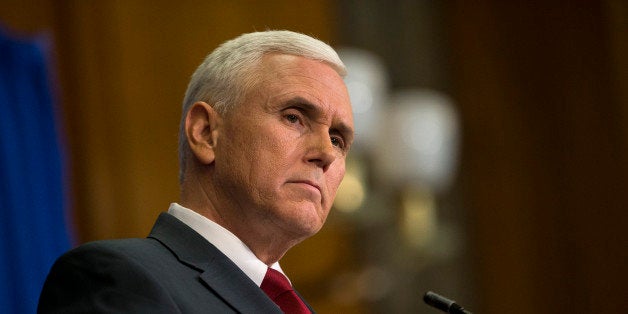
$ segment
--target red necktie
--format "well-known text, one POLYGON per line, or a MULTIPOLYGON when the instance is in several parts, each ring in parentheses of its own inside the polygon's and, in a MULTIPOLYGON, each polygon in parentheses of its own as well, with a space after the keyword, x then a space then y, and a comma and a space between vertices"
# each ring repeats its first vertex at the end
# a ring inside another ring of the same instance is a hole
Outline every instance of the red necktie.
POLYGON ((311 313, 307 307, 293 289, 288 280, 283 274, 269 267, 260 287, 270 298, 273 302, 277 304, 284 313, 289 314, 311 313))

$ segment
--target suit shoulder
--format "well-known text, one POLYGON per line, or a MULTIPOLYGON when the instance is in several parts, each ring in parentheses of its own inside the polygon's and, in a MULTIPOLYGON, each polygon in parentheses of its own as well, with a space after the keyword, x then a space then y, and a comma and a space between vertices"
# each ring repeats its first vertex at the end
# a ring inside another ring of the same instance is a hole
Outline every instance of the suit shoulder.
POLYGON ((144 263, 151 260, 156 257, 163 258, 171 254, 169 250, 163 246, 160 242, 150 238, 131 238, 127 239, 101 240, 87 243, 79 246, 71 250, 64 254, 59 258, 59 262, 76 261, 82 261, 90 263, 98 262, 101 263, 117 261, 117 262, 128 261, 134 261, 144 263))
POLYGON ((148 248, 157 246, 161 246, 158 242, 150 238, 128 238, 126 239, 119 239, 101 240, 89 242, 81 245, 69 251, 69 253, 75 252, 94 251, 115 251, 124 252, 130 250, 134 250, 138 248, 148 248))
POLYGON ((54 264, 44 284, 40 298, 38 312, 43 313, 54 312, 75 313, 122 312, 135 313, 154 313, 177 313, 176 306, 169 293, 154 275, 158 274, 154 259, 168 260, 167 251, 156 241, 149 239, 125 239, 98 241, 84 244, 62 255, 54 264))

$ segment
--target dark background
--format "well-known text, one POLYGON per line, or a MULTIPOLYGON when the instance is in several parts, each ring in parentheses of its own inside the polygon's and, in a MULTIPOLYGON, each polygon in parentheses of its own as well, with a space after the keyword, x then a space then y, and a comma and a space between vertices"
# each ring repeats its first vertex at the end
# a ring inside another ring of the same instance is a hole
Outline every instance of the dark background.
MULTIPOLYGON (((0 20, 6 27, 23 36, 46 35, 54 40, 51 62, 70 155, 76 244, 97 239, 146 235, 157 214, 178 198, 176 144, 181 102, 189 77, 204 56, 222 41, 253 30, 284 28, 311 34, 335 46, 365 47, 381 57, 390 71, 391 88, 427 87, 452 95, 461 118, 462 150, 457 183, 450 196, 456 199, 466 236, 464 265, 462 288, 469 292, 457 299, 479 313, 617 313, 627 311, 628 249, 628 60, 628 5, 623 1, 296 1, 132 1, 4 0, 0 6, 0 20)), ((327 294, 331 279, 360 265, 359 248, 366 245, 348 221, 337 221, 328 225, 320 235, 306 242, 283 263, 296 284, 321 313, 355 313, 386 312, 364 300, 341 300, 327 294)))

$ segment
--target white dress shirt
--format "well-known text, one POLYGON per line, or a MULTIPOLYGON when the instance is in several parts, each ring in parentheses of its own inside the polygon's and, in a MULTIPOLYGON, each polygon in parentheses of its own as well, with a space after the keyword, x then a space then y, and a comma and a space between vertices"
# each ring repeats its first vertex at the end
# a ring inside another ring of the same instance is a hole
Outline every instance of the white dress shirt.
MULTIPOLYGON (((216 223, 192 210, 184 207, 176 203, 172 203, 169 208, 168 213, 172 215, 190 227, 202 236, 217 248, 231 260, 255 283, 260 287, 269 266, 257 258, 254 254, 241 240, 228 230, 216 223)), ((270 267, 284 274, 278 262, 274 262, 270 267)))

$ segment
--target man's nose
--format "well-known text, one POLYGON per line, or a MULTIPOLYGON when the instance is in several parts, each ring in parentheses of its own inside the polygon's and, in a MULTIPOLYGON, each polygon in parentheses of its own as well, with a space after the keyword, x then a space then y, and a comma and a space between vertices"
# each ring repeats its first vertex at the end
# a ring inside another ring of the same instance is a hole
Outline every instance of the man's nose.
POLYGON ((307 162, 316 164, 317 166, 322 168, 324 172, 328 169, 329 165, 336 159, 338 154, 337 149, 332 143, 330 136, 328 132, 319 132, 319 134, 312 134, 309 141, 308 150, 306 156, 307 162))

